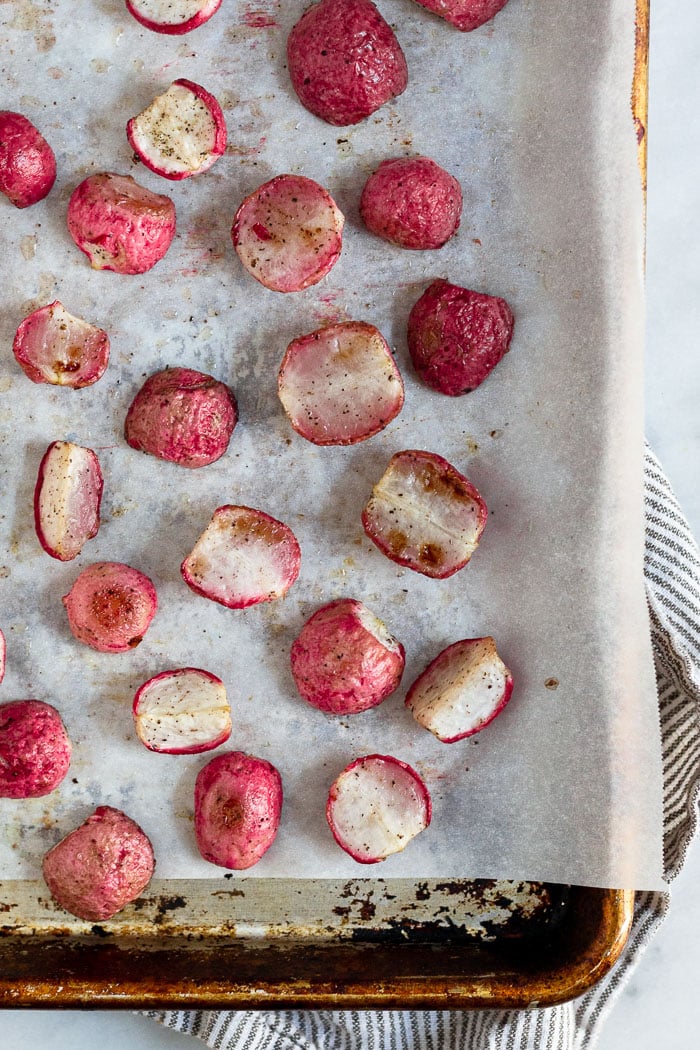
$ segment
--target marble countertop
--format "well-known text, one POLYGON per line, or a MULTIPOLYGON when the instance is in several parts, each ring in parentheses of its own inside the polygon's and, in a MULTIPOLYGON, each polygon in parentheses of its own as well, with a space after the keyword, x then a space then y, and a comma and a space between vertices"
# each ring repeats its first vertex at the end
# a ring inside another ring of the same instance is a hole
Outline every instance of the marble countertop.
MULTIPOLYGON (((695 0, 654 0, 652 11, 649 138, 648 243, 647 436, 668 475, 696 537, 700 537, 700 357, 696 336, 700 328, 700 243, 693 220, 700 216, 700 145, 688 131, 696 126, 700 100, 697 71, 700 54, 700 7, 695 0)), ((598 1044, 598 1050, 684 1050, 697 1043, 697 978, 700 973, 700 844, 693 844, 684 869, 672 888, 672 903, 669 916, 648 949, 625 992, 613 1006, 598 1044)), ((111 1046, 126 1043, 139 1050, 169 1050, 195 1044, 191 1039, 165 1030, 145 1018, 118 1012, 5 1011, 2 1016, 3 1036, 0 1043, 15 1050, 88 1050, 97 1045, 111 1046)))

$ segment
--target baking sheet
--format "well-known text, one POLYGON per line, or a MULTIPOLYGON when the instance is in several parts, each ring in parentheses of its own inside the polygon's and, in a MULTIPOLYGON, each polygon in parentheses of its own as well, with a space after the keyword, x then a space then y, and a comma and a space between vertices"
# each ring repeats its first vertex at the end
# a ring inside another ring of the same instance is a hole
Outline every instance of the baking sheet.
POLYGON ((49 199, 24 213, 5 205, 0 415, 3 488, 2 626, 8 638, 8 668, 1 699, 33 695, 60 707, 76 747, 69 779, 49 799, 1 803, 0 876, 36 879, 42 853, 101 802, 121 806, 143 825, 155 844, 159 877, 219 877, 195 852, 191 818, 193 779, 208 757, 151 755, 134 737, 129 708, 139 683, 169 666, 201 665, 224 678, 233 705, 234 733, 228 746, 262 755, 279 766, 285 785, 285 814, 277 842, 249 876, 356 877, 359 867, 334 846, 322 815, 328 786, 349 759, 372 750, 396 754, 423 772, 434 800, 431 829, 375 870, 383 877, 498 877, 651 888, 661 885, 660 763, 656 704, 641 574, 641 488, 642 206, 628 101, 633 59, 633 0, 611 0, 592 12, 512 0, 492 25, 465 37, 406 0, 381 3, 406 52, 411 80, 406 94, 355 129, 331 129, 300 108, 283 69, 285 35, 305 5, 228 4, 204 27, 184 38, 161 38, 140 28, 116 1, 2 6, 4 102, 35 120, 56 150, 60 177, 49 199), (288 340, 327 321, 348 318, 374 322, 394 346, 408 394, 403 412, 381 435, 351 449, 318 449, 292 433, 276 397, 275 374, 288 340), (394 450, 427 447, 454 462, 482 491, 492 513, 481 545, 468 567, 447 581, 431 581, 391 564, 363 537, 360 508, 394 450), (245 193, 280 171, 297 171, 325 183, 347 217, 343 256, 322 284, 291 297, 268 292, 243 273, 229 243, 230 219, 245 193), (344 594, 365 600, 407 647, 403 688, 375 711, 333 721, 296 699, 288 665, 288 649, 305 618, 320 604, 344 594), (517 315, 512 350, 482 388, 463 399, 446 399, 423 389, 411 373, 405 345, 406 313, 428 283, 438 276, 507 298, 517 315), (236 613, 197 597, 181 581, 178 568, 217 505, 228 501, 256 505, 289 523, 303 546, 303 572, 285 600, 236 613), (145 375, 170 363, 198 367, 232 383, 242 417, 225 458, 195 473, 140 455, 126 446, 121 433, 126 408, 145 375), (92 272, 64 230, 67 199, 80 178, 99 169, 126 172, 176 201, 179 234, 164 261, 141 278, 92 272), (492 632, 517 682, 506 712, 478 737, 447 747, 416 727, 402 706, 404 690, 433 655, 454 639, 492 632), (426 152, 459 176, 466 210, 458 237, 438 253, 405 253, 373 238, 361 228, 356 204, 363 181, 381 158, 426 152), (135 165, 123 132, 126 120, 182 75, 202 83, 223 102, 229 127, 230 151, 204 177, 173 185, 135 165), (98 450, 105 474, 104 525, 76 562, 62 566, 41 552, 33 532, 31 502, 37 465, 48 442, 73 439, 98 450), (93 653, 70 636, 60 601, 82 566, 99 559, 125 560, 151 575, 161 598, 158 615, 140 648, 121 657, 93 653), (28 311, 53 299, 111 332, 113 359, 101 383, 80 392, 34 387, 16 366, 10 349, 15 327, 28 311))

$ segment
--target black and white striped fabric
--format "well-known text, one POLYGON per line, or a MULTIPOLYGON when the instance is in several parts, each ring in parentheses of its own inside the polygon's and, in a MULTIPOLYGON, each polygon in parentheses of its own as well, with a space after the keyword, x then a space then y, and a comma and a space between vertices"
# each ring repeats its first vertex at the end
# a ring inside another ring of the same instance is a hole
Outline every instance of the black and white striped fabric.
MULTIPOLYGON (((583 997, 565 1005, 528 1011, 422 1012, 394 1011, 185 1011, 151 1012, 147 1015, 170 1028, 198 1037, 214 1050, 445 1050, 591 1050, 606 1014, 668 910, 668 893, 638 894, 632 931, 622 956, 610 973, 583 997)), ((700 792, 700 554, 668 483, 654 455, 647 448, 644 462, 646 537, 644 565, 658 687, 664 770, 664 855, 666 879, 671 880, 680 872, 690 842, 696 833, 700 792)))

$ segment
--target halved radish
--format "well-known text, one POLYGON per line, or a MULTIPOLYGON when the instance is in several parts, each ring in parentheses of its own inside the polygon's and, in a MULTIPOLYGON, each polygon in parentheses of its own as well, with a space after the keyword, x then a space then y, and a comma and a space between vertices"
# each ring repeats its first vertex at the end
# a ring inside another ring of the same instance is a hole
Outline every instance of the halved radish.
POLYGON ((461 640, 447 647, 434 659, 410 687, 405 702, 417 722, 445 743, 451 743, 475 734, 492 721, 503 709, 510 699, 513 687, 512 675, 497 653, 495 641, 492 637, 461 640))
POLYGON ((430 824, 432 813, 431 800, 427 786, 417 772, 408 764, 391 756, 373 754, 356 760, 348 765, 331 786, 326 807, 326 817, 334 837, 339 846, 360 863, 376 863, 404 849, 408 843, 430 824))
POLYGON ((465 32, 474 30, 493 18, 506 4, 508 0, 415 0, 422 6, 440 17, 460 30, 465 32))
POLYGON ((293 174, 282 174, 263 184, 243 201, 236 213, 232 227, 232 240, 241 262, 251 275, 269 289, 282 292, 298 291, 318 283, 330 270, 340 256, 344 218, 328 191, 311 179, 293 174))
POLYGON ((154 32, 171 35, 181 35, 189 32, 208 21, 220 7, 222 0, 126 0, 126 6, 131 15, 144 27, 154 32))
POLYGON ((319 609, 305 624, 291 648, 291 668, 299 694, 312 706, 333 714, 354 714, 378 705, 398 687, 405 666, 404 648, 387 630, 384 624, 362 603, 354 599, 338 599, 319 609))
POLYGON ((71 756, 71 742, 59 713, 51 704, 29 698, 0 704, 0 797, 18 799, 41 797, 55 790, 63 780, 68 772, 71 756))
POLYGON ((108 364, 110 343, 107 333, 94 325, 69 313, 59 300, 57 300, 29 314, 19 325, 13 343, 14 356, 26 375, 35 383, 44 383, 79 388, 95 383, 103 374, 108 364))
POLYGON ((67 221, 69 232, 79 249, 88 256, 93 269, 106 270, 133 275, 148 272, 166 253, 176 232, 175 204, 166 196, 155 193, 140 185, 130 176, 111 173, 99 173, 88 177, 76 187, 71 196, 68 207, 67 221))
POLYGON ((195 784, 195 831, 198 848, 203 858, 213 864, 236 870, 246 869, 258 862, 273 843, 279 827, 283 802, 282 780, 277 769, 266 760, 240 752, 230 752, 216 757, 200 770, 195 784))
POLYGON ((386 471, 374 488, 362 515, 362 522, 368 537, 393 561, 433 578, 448 578, 467 564, 477 546, 487 520, 487 507, 475 486, 454 467, 439 455, 425 451, 407 450, 393 455, 386 471))
POLYGON ((400 411, 404 402, 403 381, 387 343, 376 327, 363 322, 350 321, 333 324, 296 339, 289 344, 278 374, 278 391, 280 399, 293 427, 301 436, 318 445, 348 445, 367 439, 382 430, 400 411))
POLYGON ((301 558, 299 544, 290 528, 262 511, 244 506, 224 505, 215 511, 211 521, 181 566, 181 573, 188 586, 197 593, 230 608, 241 609, 260 602, 270 601, 284 596, 298 576, 301 558))
POLYGON ((4 633, 0 629, 0 684, 4 677, 6 665, 6 641, 4 633))
POLYGON ((103 478, 98 458, 91 449, 66 441, 56 441, 49 445, 40 463, 34 497, 34 516, 37 536, 46 553, 59 560, 68 561, 76 557, 86 542, 97 534, 100 523, 100 507, 103 488, 103 478))
POLYGON ((229 738, 232 728, 230 707, 223 682, 212 673, 196 668, 187 667, 164 672, 145 682, 137 691, 133 703, 133 716, 138 737, 149 750, 170 754, 191 754, 203 752, 216 748, 229 738))
POLYGON ((0 190, 14 206, 21 209, 32 205, 45 198, 53 186, 56 178, 56 166, 54 152, 44 137, 29 119, 19 113, 3 110, 0 114, 0 190))
POLYGON ((80 573, 68 594, 62 599, 67 612, 70 629, 78 640, 99 651, 112 653, 129 651, 140 643, 157 610, 157 596, 152 581, 140 571, 122 563, 100 562, 89 566, 80 573))
POLYGON ((143 111, 127 122, 127 138, 138 157, 149 169, 171 180, 181 180, 208 170, 226 150, 227 130, 223 112, 216 98, 200 85, 185 79, 177 79, 143 111))

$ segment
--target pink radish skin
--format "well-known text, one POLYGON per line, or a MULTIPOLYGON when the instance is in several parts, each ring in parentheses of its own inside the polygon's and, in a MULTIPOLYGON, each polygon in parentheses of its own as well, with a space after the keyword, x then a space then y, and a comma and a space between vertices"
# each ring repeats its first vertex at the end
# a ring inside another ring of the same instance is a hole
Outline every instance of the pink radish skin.
POLYGON ((14 337, 13 352, 18 363, 29 379, 36 383, 45 383, 78 389, 96 383, 105 372, 109 360, 110 342, 107 332, 72 314, 57 300, 31 313, 21 322, 14 337))
POLYGON ((30 206, 45 198, 53 187, 56 176, 55 156, 49 144, 34 125, 24 115, 11 111, 0 111, 0 190, 16 208, 22 209, 30 206))
POLYGON ((232 729, 230 708, 224 684, 218 677, 204 670, 188 667, 164 672, 150 679, 139 688, 134 698, 133 713, 136 731, 140 740, 149 750, 167 754, 196 754, 214 749, 227 741, 232 729))
POLYGON ((32 699, 7 702, 0 705, 0 797, 18 799, 42 797, 54 791, 64 779, 68 771, 71 757, 71 743, 60 715, 54 707, 44 702, 32 699))
POLYGON ((111 173, 102 173, 88 177, 76 187, 70 198, 67 219, 69 232, 78 247, 89 259, 93 269, 106 270, 128 275, 145 273, 164 257, 173 239, 176 229, 175 205, 168 197, 153 192, 141 186, 130 176, 111 173))
POLYGON ((76 579, 69 593, 62 599, 67 612, 70 628, 75 638, 96 650, 107 653, 120 653, 129 651, 139 645, 157 610, 157 596, 152 581, 141 572, 123 563, 99 562, 84 569, 76 579))
POLYGON ((143 111, 127 123, 127 138, 134 151, 143 164, 156 173, 171 180, 181 180, 207 171, 225 151, 227 142, 227 130, 223 112, 216 98, 200 85, 185 79, 178 79, 143 111))
POLYGON ((370 0, 322 0, 307 10, 291 31, 287 45, 288 66, 292 85, 303 106, 318 117, 333 125, 352 125, 360 122, 406 89, 408 74, 405 57, 394 32, 370 0))
POLYGON ((408 843, 430 824, 432 813, 431 798, 424 781, 411 766, 391 756, 373 754, 356 760, 346 767, 331 786, 326 807, 326 815, 329 826, 338 845, 355 860, 362 864, 376 863, 404 849, 408 843))
POLYGON ((55 901, 66 911, 85 921, 98 922, 108 920, 141 895, 152 878, 155 866, 155 859, 152 845, 141 827, 119 809, 101 805, 84 823, 70 833, 45 855, 42 867, 45 881, 55 901))
POLYGON ((504 299, 476 292, 441 280, 435 280, 413 306, 408 318, 408 347, 413 364, 419 377, 432 389, 449 396, 459 396, 470 392, 480 385, 509 350, 514 327, 513 313, 504 299))
POLYGON ((439 455, 427 451, 408 450, 394 454, 385 473, 375 486, 362 514, 362 522, 366 533, 385 555, 397 563, 432 578, 441 579, 449 577, 467 564, 477 546, 487 521, 488 511, 485 503, 475 486, 454 467, 439 455))
POLYGON ((459 226, 462 209, 462 192, 458 181, 429 157, 418 156, 385 160, 365 183, 360 200, 360 210, 363 221, 372 233, 402 248, 414 250, 439 249, 454 235, 459 226))
POLYGON ((279 827, 283 802, 282 780, 276 768, 265 760, 239 752, 230 752, 213 758, 198 774, 195 787, 195 831, 198 848, 203 858, 213 864, 233 870, 245 870, 256 864, 273 844, 279 827))
POLYGON ((232 609, 242 609, 257 603, 278 599, 285 595, 299 574, 301 553, 297 540, 289 527, 262 511, 244 506, 225 505, 216 509, 209 525, 181 566, 181 573, 188 586, 198 594, 232 609))
POLYGON ((400 683, 405 664, 404 648, 386 629, 385 625, 360 602, 353 599, 339 599, 321 608, 305 624, 291 648, 291 667, 296 686, 302 698, 314 707, 331 714, 355 714, 376 706, 394 692, 400 683))
POLYGON ((135 397, 128 411, 125 422, 125 438, 131 447, 170 462, 193 469, 205 466, 219 459, 226 451, 238 419, 236 398, 230 388, 210 375, 186 368, 170 368, 150 376, 135 397))
POLYGON ((429 665, 410 687, 405 703, 418 723, 431 732, 444 743, 453 743, 477 733, 492 721, 505 707, 511 697, 513 686, 512 675, 498 655, 494 638, 486 637, 461 640, 444 649, 429 665))
POLYGON ((315 181, 302 176, 282 174, 260 186, 241 203, 235 215, 231 231, 233 244, 241 262, 252 277, 269 289, 285 293, 300 291, 321 281, 336 263, 341 253, 344 217, 328 192, 315 181))
POLYGON ((285 411, 293 427, 301 436, 318 445, 349 445, 368 439, 386 427, 400 412, 404 402, 403 382, 388 345, 377 328, 367 323, 351 321, 331 325, 294 340, 288 347, 278 374, 278 393, 285 411))
POLYGON ((171 35, 184 35, 204 24, 214 15, 221 5, 222 0, 126 0, 127 11, 143 26, 156 33, 171 35))
POLYGON ((80 553, 85 543, 96 536, 100 525, 100 508, 103 489, 103 478, 98 458, 92 450, 70 442, 56 441, 49 446, 40 463, 34 497, 34 517, 37 536, 44 550, 51 556, 62 561, 72 560, 80 553))
POLYGON ((421 6, 434 13, 461 31, 468 32, 480 27, 493 18, 506 4, 508 0, 416 0, 421 6))

